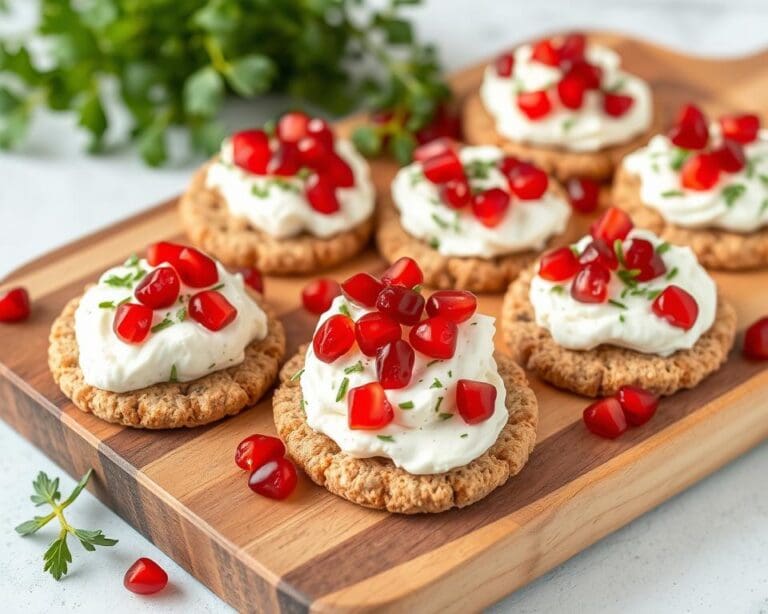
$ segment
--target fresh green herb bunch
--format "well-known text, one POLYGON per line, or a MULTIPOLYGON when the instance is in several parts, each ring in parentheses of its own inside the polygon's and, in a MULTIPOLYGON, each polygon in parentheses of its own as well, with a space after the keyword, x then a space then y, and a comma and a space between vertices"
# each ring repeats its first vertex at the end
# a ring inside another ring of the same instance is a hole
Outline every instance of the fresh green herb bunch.
MULTIPOLYGON (((154 166, 167 161, 166 132, 174 125, 188 129, 194 149, 206 153, 214 152, 225 132, 216 117, 224 97, 230 95, 251 99, 268 92, 284 92, 300 102, 314 104, 334 114, 345 113, 361 102, 369 109, 391 109, 398 121, 387 127, 389 149, 401 159, 409 157, 415 143, 414 134, 428 124, 449 92, 441 78, 433 48, 416 42, 411 25, 401 14, 403 6, 419 4, 420 0, 392 0, 384 10, 369 9, 363 0, 42 0, 37 34, 50 45, 51 65, 41 69, 32 58, 29 44, 0 38, 0 147, 9 148, 22 141, 35 107, 45 105, 56 111, 75 111, 80 126, 90 134, 90 150, 101 151, 109 121, 104 109, 104 81, 110 77, 117 85, 117 95, 133 118, 131 135, 145 161, 154 166)), ((382 149, 382 140, 363 129, 361 143, 372 153, 382 149)))

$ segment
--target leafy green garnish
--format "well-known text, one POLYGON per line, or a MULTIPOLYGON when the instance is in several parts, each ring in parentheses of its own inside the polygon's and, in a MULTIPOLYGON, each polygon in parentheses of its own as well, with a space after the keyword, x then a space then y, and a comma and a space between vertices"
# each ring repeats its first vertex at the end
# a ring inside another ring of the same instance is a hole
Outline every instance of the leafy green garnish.
POLYGON ((363 365, 361 361, 359 361, 355 364, 345 368, 344 371, 345 374, 349 374, 358 372, 362 372, 364 369, 363 365))
POLYGON ((134 277, 134 273, 129 273, 123 276, 111 275, 104 280, 104 283, 112 287, 121 287, 131 289, 133 288, 134 277))
POLYGON ((674 268, 670 270, 667 274, 665 278, 667 280, 671 280, 677 276, 678 272, 678 268, 674 266, 674 268))
POLYGON ((669 251, 670 247, 671 247, 669 243, 668 242, 664 242, 657 245, 656 250, 655 250, 657 254, 662 255, 668 251, 669 251))
POLYGON ((303 368, 302 368, 291 376, 290 381, 294 381, 299 380, 305 369, 303 368))
POLYGON ((464 433, 460 435, 460 438, 466 438, 468 437, 468 433, 464 433))
POLYGON ((399 404, 398 407, 403 410, 409 410, 414 408, 414 404, 413 401, 408 401, 399 404))
POLYGON ((344 315, 351 318, 351 313, 347 304, 345 303, 341 303, 339 307, 339 312, 344 315))
POLYGON ((466 176, 470 179, 488 179, 490 170, 498 164, 498 160, 481 160, 477 159, 470 161, 464 165, 464 169, 466 176))
POLYGON ((161 331, 173 325, 174 325, 174 321, 166 316, 162 321, 155 325, 151 327, 150 332, 155 333, 161 331))
POLYGON ((446 413, 443 412, 439 413, 438 418, 442 421, 444 421, 452 418, 455 415, 452 413, 446 413))
POLYGON ((187 311, 186 307, 181 307, 183 308, 178 309, 176 313, 176 317, 179 322, 183 322, 186 319, 187 315, 187 311))
POLYGON ((178 381, 177 368, 175 362, 172 366, 171 371, 169 377, 169 383, 177 383, 178 381))
POLYGON ((683 148, 675 147, 672 153, 670 164, 671 168, 676 171, 680 170, 685 162, 691 154, 691 151, 683 148))
POLYGON ((338 391, 336 397, 336 402, 340 402, 346 395, 349 383, 349 377, 344 377, 341 383, 338 391))
POLYGON ((430 216, 436 224, 442 229, 446 229, 450 228, 450 224, 438 216, 438 215, 434 213, 430 216))
POLYGON ((377 435, 377 438, 383 441, 388 442, 393 442, 395 441, 392 435, 377 435))
POLYGON ((609 299, 608 302, 610 304, 621 309, 627 309, 627 306, 623 303, 614 299, 609 299))
POLYGON ((441 405, 443 401, 444 397, 440 396, 437 401, 434 411, 436 412, 434 413, 438 413, 441 405))
POLYGON ((737 199, 741 197, 746 191, 746 186, 742 184, 731 184, 724 187, 721 194, 727 206, 731 207, 737 199))
POLYGON ((684 192, 680 190, 669 190, 662 192, 661 195, 663 198, 680 197, 684 196, 684 192))
POLYGON ((614 251, 618 261, 621 266, 624 267, 626 266, 623 248, 623 243, 621 239, 616 239, 614 242, 614 251))
POLYGON ((430 386, 430 389, 436 389, 443 388, 443 384, 442 383, 438 378, 434 378, 433 382, 430 386))
POLYGON ((98 308, 105 309, 114 309, 115 305, 114 301, 103 301, 98 304, 98 308))

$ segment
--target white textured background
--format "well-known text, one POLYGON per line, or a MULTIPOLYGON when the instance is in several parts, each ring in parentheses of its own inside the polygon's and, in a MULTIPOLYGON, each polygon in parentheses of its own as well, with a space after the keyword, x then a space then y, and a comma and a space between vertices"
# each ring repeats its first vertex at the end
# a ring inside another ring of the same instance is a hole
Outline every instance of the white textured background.
MULTIPOLYGON (((763 445, 698 485, 627 526, 491 608, 493 612, 545 613, 558 612, 717 612, 768 612, 768 445, 763 445)), ((70 513, 74 525, 103 528, 107 535, 120 539, 120 544, 107 552, 86 553, 73 544, 74 568, 68 577, 58 584, 42 573, 41 555, 54 530, 46 527, 38 536, 21 540, 11 529, 34 512, 27 498, 31 481, 40 468, 63 477, 65 491, 74 484, 60 469, 0 422, 0 612, 99 611, 226 611, 227 606, 85 491, 70 513), (162 594, 148 599, 133 595, 121 588, 124 570, 139 556, 151 556, 168 570, 172 585, 162 594)), ((69 119, 40 114, 24 149, 13 154, 0 154, 0 276, 33 257, 181 191, 197 161, 187 160, 161 170, 146 169, 130 150, 95 159, 79 152, 82 141, 69 119)), ((412 11, 423 39, 436 42, 449 71, 470 64, 521 38, 563 28, 585 27, 619 30, 642 36, 694 54, 717 56, 744 54, 768 47, 768 3, 764 0, 629 0, 599 1, 429 0, 428 6, 412 11)), ((228 107, 226 119, 234 126, 258 122, 279 109, 279 101, 228 107)), ((18 0, 19 9, 10 19, 0 15, 0 32, 17 31, 28 22, 30 1, 18 0)))

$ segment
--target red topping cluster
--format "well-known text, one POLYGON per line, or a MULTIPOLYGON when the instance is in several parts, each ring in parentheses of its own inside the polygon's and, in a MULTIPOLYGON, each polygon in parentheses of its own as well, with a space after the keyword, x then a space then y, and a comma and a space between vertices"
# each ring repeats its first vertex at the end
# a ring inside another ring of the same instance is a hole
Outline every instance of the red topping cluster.
POLYGON ((548 189, 549 179, 545 172, 532 164, 521 161, 511 156, 505 156, 496 163, 496 168, 506 177, 508 190, 495 187, 476 192, 471 189, 465 168, 460 159, 454 142, 447 139, 440 139, 418 148, 413 157, 421 163, 423 172, 428 181, 438 186, 441 198, 447 206, 459 210, 469 207, 480 223, 487 227, 494 227, 502 222, 511 204, 511 193, 521 200, 535 200, 541 198, 548 189))
POLYGON ((604 398, 588 406, 583 413, 583 419, 588 429, 595 434, 605 438, 615 439, 625 432, 629 425, 639 426, 650 420, 656 412, 659 402, 659 397, 648 391, 634 386, 622 386, 616 396, 604 398))
MULTIPOLYGON (((602 69, 586 60, 586 38, 583 34, 573 33, 558 40, 544 39, 533 44, 532 59, 543 64, 560 69, 564 73, 559 82, 550 90, 529 91, 518 94, 517 99, 518 108, 531 120, 537 120, 545 117, 553 110, 556 100, 565 108, 576 111, 582 107, 586 93, 591 90, 601 90, 602 69)), ((611 117, 622 117, 632 106, 635 100, 630 96, 602 90, 602 107, 604 112, 611 117)), ((511 77, 514 69, 514 56, 510 53, 505 53, 496 58, 495 69, 500 77, 511 77)))
POLYGON ((250 489, 259 494, 266 497, 279 500, 284 499, 292 493, 297 483, 297 475, 295 467, 291 461, 285 457, 285 447, 281 440, 273 436, 254 434, 244 439, 237 447, 235 453, 235 462, 237 466, 250 473, 248 485, 250 489))
POLYGON ((23 321, 29 317, 31 310, 29 297, 25 288, 21 287, 16 287, 10 289, 3 293, 0 293, 0 322, 9 323, 23 321))
POLYGON ((266 131, 257 129, 237 132, 232 135, 233 161, 239 167, 253 174, 283 177, 301 176, 305 181, 305 195, 312 208, 323 214, 332 214, 340 210, 336 192, 337 188, 350 188, 355 184, 353 171, 346 161, 334 151, 334 135, 326 122, 319 118, 311 118, 300 111, 284 114, 277 123, 274 140, 266 131))
MULTIPOLYGON (((666 274, 669 280, 673 275, 666 267, 661 254, 649 241, 639 238, 633 238, 627 250, 623 248, 624 241, 633 227, 632 219, 622 210, 612 206, 589 228, 593 240, 578 254, 568 247, 562 247, 545 253, 540 260, 539 275, 544 279, 554 282, 563 282, 573 279, 570 292, 575 300, 585 303, 603 303, 609 300, 608 287, 613 275, 617 275, 625 287, 625 292, 640 292, 637 287, 638 283, 654 280, 666 274)), ((651 307, 654 314, 675 326, 687 330, 693 326, 698 316, 698 306, 695 299, 685 290, 675 285, 669 285, 661 292, 647 297, 654 299, 651 307)), ((623 307, 622 302, 610 299, 619 308, 623 307)))
MULTIPOLYGON (((167 309, 177 304, 180 294, 181 282, 192 288, 207 288, 219 282, 218 270, 215 262, 206 255, 192 247, 166 242, 159 242, 149 246, 146 255, 148 264, 158 267, 144 276, 136 287, 133 294, 137 302, 127 302, 117 306, 113 323, 113 331, 122 341, 132 344, 142 343, 152 331, 154 310, 167 309)), ((190 297, 184 313, 211 331, 218 331, 230 324, 237 316, 237 310, 223 295, 214 288, 201 290, 190 297)))
POLYGON ((722 136, 720 144, 716 147, 711 143, 708 120, 700 108, 692 104, 686 104, 680 109, 675 123, 669 131, 668 136, 672 143, 683 150, 680 169, 682 186, 692 190, 708 190, 714 187, 720 178, 721 173, 735 173, 741 171, 746 165, 746 157, 744 153, 743 146, 756 140, 760 126, 759 116, 751 114, 721 116, 719 120, 722 136))
MULTIPOLYGON (((448 359, 454 356, 458 334, 458 324, 467 321, 476 312, 477 300, 473 293, 455 290, 434 292, 426 302, 417 287, 423 282, 423 274, 415 261, 405 256, 392 264, 378 279, 367 273, 355 274, 341 284, 341 290, 348 300, 362 307, 377 309, 362 316, 356 321, 344 313, 331 315, 317 330, 313 339, 313 351, 320 361, 332 363, 349 352, 355 344, 363 355, 375 358, 378 381, 354 388, 347 393, 348 423, 351 429, 379 430, 394 420, 394 410, 386 396, 386 390, 406 388, 411 382, 416 351, 432 359, 448 359)), ((457 410, 467 423, 473 424, 488 419, 494 412, 496 391, 491 384, 459 379, 457 386, 457 410)))

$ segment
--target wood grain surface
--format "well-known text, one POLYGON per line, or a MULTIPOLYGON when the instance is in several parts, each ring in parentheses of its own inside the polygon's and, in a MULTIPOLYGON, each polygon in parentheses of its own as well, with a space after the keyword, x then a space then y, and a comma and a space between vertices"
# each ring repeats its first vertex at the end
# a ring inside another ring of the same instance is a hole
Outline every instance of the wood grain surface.
MULTIPOLYGON (((296 493, 283 503, 254 496, 232 459, 235 446, 246 434, 274 432, 269 399, 233 418, 199 429, 156 432, 137 431, 103 422, 74 408, 53 382, 46 364, 49 325, 69 298, 77 294, 103 270, 158 239, 181 239, 174 202, 168 202, 49 254, 17 270, 6 281, 28 286, 34 301, 33 317, 23 325, 0 326, 0 416, 76 477, 92 466, 96 472, 91 488, 103 501, 235 608, 248 611, 463 611, 479 609, 521 586, 733 459, 768 436, 768 369, 743 359, 737 346, 726 365, 696 389, 665 398, 655 419, 612 442, 589 435, 580 419, 587 400, 556 390, 532 378, 541 408, 538 445, 524 471, 481 502, 463 510, 428 516, 403 517, 357 507, 333 496, 301 477, 296 493)), ((623 36, 600 34, 595 36, 620 51, 628 69, 648 79, 668 116, 684 100, 698 100, 710 113, 743 108, 768 113, 768 54, 727 61, 696 59, 623 36)), ((266 294, 287 328, 289 355, 310 336, 315 320, 300 308, 299 293, 307 278, 267 278, 266 294)), ((727 298, 737 306, 740 329, 768 310, 768 272, 715 274, 727 298)), ((380 270, 385 266, 372 249, 348 266, 327 273, 340 281, 357 269, 380 270)), ((479 85, 482 65, 454 75, 452 81, 460 97, 479 85)), ((379 190, 386 190, 396 167, 388 161, 375 161, 374 174, 379 190)), ((498 315, 501 297, 489 295, 480 298, 480 310, 498 315)))

